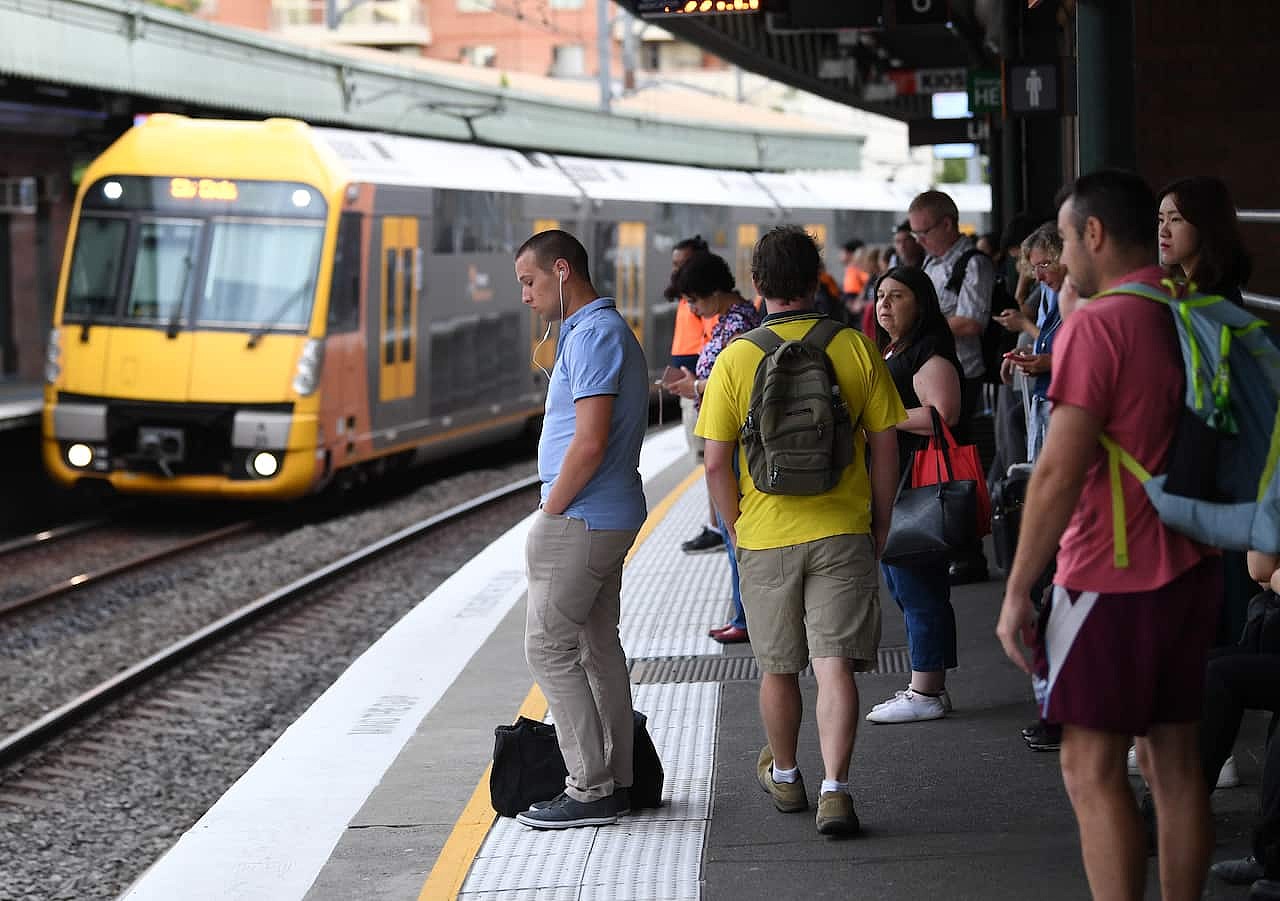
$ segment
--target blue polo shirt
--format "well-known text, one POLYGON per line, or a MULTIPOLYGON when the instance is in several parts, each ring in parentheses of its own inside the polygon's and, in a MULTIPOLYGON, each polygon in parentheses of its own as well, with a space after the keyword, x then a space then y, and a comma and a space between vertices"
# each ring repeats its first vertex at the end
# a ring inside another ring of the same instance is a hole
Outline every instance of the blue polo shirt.
POLYGON ((575 401, 588 397, 610 394, 615 397, 605 456, 596 472, 567 508, 564 515, 584 521, 591 530, 638 530, 647 514, 638 465, 648 418, 648 370, 643 351, 629 326, 617 311, 613 298, 598 298, 565 319, 559 334, 556 359, 549 385, 539 449, 539 474, 542 481, 541 497, 545 501, 555 481, 575 430, 575 401))

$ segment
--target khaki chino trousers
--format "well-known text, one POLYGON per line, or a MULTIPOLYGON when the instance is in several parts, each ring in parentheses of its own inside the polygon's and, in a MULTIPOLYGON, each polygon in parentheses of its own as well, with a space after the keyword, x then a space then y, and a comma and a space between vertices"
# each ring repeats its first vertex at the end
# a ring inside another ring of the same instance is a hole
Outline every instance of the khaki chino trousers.
POLYGON ((589 802, 610 796, 615 788, 632 785, 633 717, 629 677, 619 635, 621 577, 624 559, 636 536, 637 530, 589 530, 582 520, 539 512, 529 533, 526 548, 528 595, 525 650, 529 668, 546 696, 568 772, 565 792, 576 801, 589 802))

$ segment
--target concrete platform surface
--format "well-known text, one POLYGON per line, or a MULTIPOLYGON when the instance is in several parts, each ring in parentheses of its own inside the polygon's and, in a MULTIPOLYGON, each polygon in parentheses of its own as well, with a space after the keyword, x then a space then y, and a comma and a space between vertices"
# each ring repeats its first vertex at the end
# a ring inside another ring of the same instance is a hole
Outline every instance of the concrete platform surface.
MULTIPOLYGON (((1005 660, 993 632, 1003 587, 999 581, 954 589, 961 666, 947 680, 957 710, 942 721, 881 726, 862 721, 850 779, 864 834, 844 841, 817 835, 812 812, 779 814, 755 782, 754 763, 764 741, 749 646, 720 647, 705 636, 706 628, 724 621, 728 594, 727 562, 721 553, 686 556, 677 547, 706 520, 706 491, 668 432, 661 464, 651 455, 645 483, 657 520, 638 546, 624 576, 622 639, 632 663, 634 704, 646 714, 666 771, 663 809, 635 813, 612 826, 547 833, 493 815, 484 780, 493 745, 493 729, 537 698, 523 660, 524 597, 488 612, 482 640, 469 624, 468 605, 433 596, 422 605, 442 609, 425 620, 435 632, 473 644, 443 687, 405 689, 380 684, 351 709, 403 694, 415 705, 395 727, 398 751, 342 757, 335 752, 349 742, 349 713, 317 726, 310 711, 128 895, 129 899, 176 897, 274 901, 400 901, 590 901, 596 899, 663 901, 788 901, 792 899, 1076 899, 1088 897, 1075 827, 1054 754, 1027 751, 1018 731, 1034 718, 1029 681, 1005 660), (311 819, 288 818, 266 808, 291 805, 311 819), (354 781, 341 768, 376 768, 354 781)), ((1244 855, 1256 807, 1264 723, 1252 717, 1236 750, 1243 787, 1215 794, 1219 859, 1244 855)), ((907 683, 903 618, 883 590, 884 628, 880 670, 858 676, 863 712, 907 683)), ((811 801, 816 801, 821 771, 813 713, 817 684, 801 676, 806 709, 799 754, 811 801)), ((489 578, 504 576, 504 598, 520 592, 518 547, 510 534, 499 541, 506 555, 485 564, 489 578)), ((1244 899, 1248 889, 1210 884, 1205 899, 1244 899)), ((423 636, 420 669, 430 670, 441 645, 423 636)), ((378 660, 380 642, 360 662, 374 672, 401 664, 378 660)), ((1146 898, 1159 898, 1152 861, 1146 898)), ((352 694, 346 675, 330 692, 352 694)))

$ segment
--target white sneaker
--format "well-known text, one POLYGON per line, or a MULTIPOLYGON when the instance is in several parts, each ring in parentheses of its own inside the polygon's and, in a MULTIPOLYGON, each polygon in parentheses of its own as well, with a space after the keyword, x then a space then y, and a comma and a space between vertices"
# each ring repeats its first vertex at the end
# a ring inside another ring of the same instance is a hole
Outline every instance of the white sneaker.
MULTIPOLYGON (((896 702, 911 690, 911 686, 909 684, 907 688, 895 692, 894 696, 885 701, 873 706, 872 711, 878 710, 896 702)), ((944 688, 939 697, 945 712, 949 713, 953 712, 953 706, 952 701, 947 690, 944 688)))
POLYGON ((1216 788, 1223 789, 1238 787, 1240 783, 1234 756, 1229 756, 1220 770, 1216 784, 1216 788))
POLYGON ((1128 751, 1127 760, 1127 771, 1130 776, 1143 776, 1142 772, 1138 763, 1136 751, 1136 746, 1131 746, 1128 751))
POLYGON ((947 712, 941 698, 930 697, 907 689, 896 694, 894 698, 874 708, 867 714, 866 719, 871 722, 884 724, 923 721, 945 717, 947 712))

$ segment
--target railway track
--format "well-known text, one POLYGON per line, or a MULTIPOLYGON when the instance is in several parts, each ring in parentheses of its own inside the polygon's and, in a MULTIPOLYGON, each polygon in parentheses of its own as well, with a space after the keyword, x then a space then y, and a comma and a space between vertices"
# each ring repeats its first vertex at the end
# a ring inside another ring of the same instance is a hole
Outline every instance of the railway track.
MULTIPOLYGON (((255 621, 305 599, 339 577, 349 575, 391 551, 397 550, 445 526, 458 523, 477 510, 528 491, 538 484, 537 476, 513 482, 423 520, 345 556, 257 599, 129 667, 27 725, 0 739, 0 769, 44 748, 73 726, 85 720, 124 695, 136 692, 217 643, 228 640, 255 621)), ((234 530, 242 531, 253 524, 239 523, 200 537, 205 543, 227 537, 234 530)))
POLYGON ((257 526, 256 522, 247 520, 200 532, 194 536, 176 539, 169 535, 129 534, 125 529, 107 537, 96 534, 109 528, 110 522, 103 520, 94 520, 43 532, 0 547, 0 556, 6 556, 7 584, 12 587, 0 592, 0 619, 100 583, 110 578, 174 557, 200 549, 249 531, 257 526), (83 549, 96 546, 94 556, 103 562, 92 568, 82 571, 77 564, 83 549), (41 571, 51 566, 60 567, 68 574, 48 580, 41 571), (36 558, 24 561, 18 557, 25 550, 36 558), (66 548, 74 542, 82 548, 66 548), (32 584, 40 584, 38 588, 23 588, 32 584), (54 560, 55 544, 58 559, 54 560))

